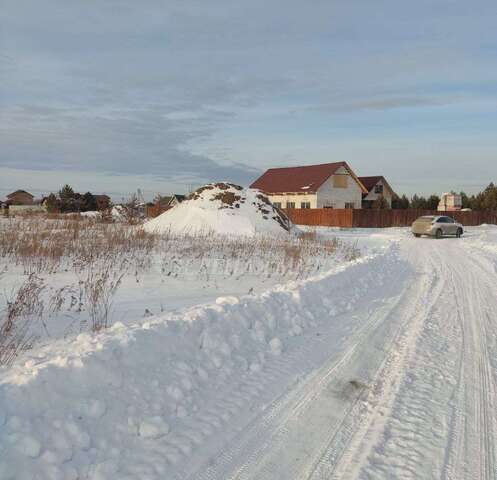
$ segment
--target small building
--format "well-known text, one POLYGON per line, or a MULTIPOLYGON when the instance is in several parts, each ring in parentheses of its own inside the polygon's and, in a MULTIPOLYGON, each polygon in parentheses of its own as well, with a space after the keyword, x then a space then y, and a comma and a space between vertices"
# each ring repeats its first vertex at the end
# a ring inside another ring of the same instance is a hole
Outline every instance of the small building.
POLYGON ((26 205, 26 206, 34 204, 34 196, 28 192, 24 190, 17 190, 7 195, 7 204, 10 205, 20 206, 21 205, 26 205))
POLYGON ((267 170, 262 176, 252 183, 251 188, 256 188, 264 192, 276 207, 285 209, 300 208, 306 209, 325 208, 348 209, 360 209, 362 205, 362 195, 369 193, 346 162, 337 162, 324 164, 294 167, 274 168, 267 170))
POLYGON ((454 193, 444 193, 441 198, 440 202, 438 206, 438 211, 443 212, 458 211, 462 210, 462 196, 458 194, 454 193))
POLYGON ((367 193, 363 195, 362 206, 365 209, 372 208, 375 202, 381 198, 385 200, 390 209, 392 206, 392 201, 395 193, 389 184, 383 176, 369 176, 365 177, 359 177, 359 179, 366 189, 367 193))

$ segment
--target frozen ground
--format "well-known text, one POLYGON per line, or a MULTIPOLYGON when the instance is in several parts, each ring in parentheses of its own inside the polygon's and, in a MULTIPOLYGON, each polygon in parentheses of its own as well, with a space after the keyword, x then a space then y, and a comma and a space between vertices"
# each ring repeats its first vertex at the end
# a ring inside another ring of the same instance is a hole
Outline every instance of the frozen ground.
POLYGON ((257 295, 224 297, 211 304, 170 313, 126 326, 118 324, 101 335, 84 334, 35 349, 9 369, 0 372, 0 479, 180 479, 185 480, 264 479, 495 479, 497 450, 497 227, 483 227, 470 229, 464 239, 414 239, 402 228, 379 231, 339 231, 337 235, 357 241, 364 255, 353 263, 336 266, 312 278, 277 286, 257 295))

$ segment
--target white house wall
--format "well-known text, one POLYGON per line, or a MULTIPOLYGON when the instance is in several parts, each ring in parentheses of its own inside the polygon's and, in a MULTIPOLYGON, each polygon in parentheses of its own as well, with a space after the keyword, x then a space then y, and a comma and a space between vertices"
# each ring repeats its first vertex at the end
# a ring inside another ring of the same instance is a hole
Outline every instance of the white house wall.
POLYGON ((318 190, 317 195, 317 208, 323 208, 329 206, 337 209, 341 209, 345 208, 346 203, 350 203, 354 204, 354 208, 359 209, 362 207, 362 190, 353 177, 351 176, 346 168, 342 167, 335 174, 347 175, 348 179, 348 188, 335 188, 333 178, 335 175, 331 176, 318 190))
POLYGON ((317 194, 294 194, 288 193, 290 194, 267 195, 272 203, 280 203, 282 208, 286 208, 288 202, 295 202, 295 208, 301 208, 301 202, 310 202, 310 208, 317 208, 317 194))

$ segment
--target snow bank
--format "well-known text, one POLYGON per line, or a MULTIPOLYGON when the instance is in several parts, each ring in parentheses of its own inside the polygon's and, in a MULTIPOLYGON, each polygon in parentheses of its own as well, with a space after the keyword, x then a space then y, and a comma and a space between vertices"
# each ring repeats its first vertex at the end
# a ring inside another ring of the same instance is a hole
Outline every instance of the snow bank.
MULTIPOLYGON (((82 212, 79 214, 83 217, 98 219, 100 216, 101 218, 101 212, 99 211, 84 211, 86 212, 82 212)), ((74 214, 70 214, 68 215, 72 215, 74 214)))
POLYGON ((99 219, 108 214, 114 221, 123 221, 125 218, 125 206, 117 205, 106 211, 91 211, 81 212, 80 215, 88 218, 99 219))
POLYGON ((245 189, 239 186, 227 183, 218 183, 204 186, 193 193, 189 199, 175 206, 161 215, 145 224, 144 229, 151 233, 166 233, 183 234, 214 233, 224 235, 246 235, 251 236, 255 234, 281 234, 291 231, 292 225, 288 218, 280 211, 273 206, 266 196, 256 189, 245 189))
POLYGON ((244 377, 257 386, 259 375, 279 358, 283 358, 297 343, 307 341, 305 335, 315 336, 316 328, 332 322, 334 317, 353 308, 355 303, 382 289, 391 279, 396 260, 392 254, 360 260, 309 280, 278 287, 258 296, 218 298, 215 304, 193 308, 130 327, 118 324, 100 335, 82 334, 70 340, 60 340, 49 346, 28 352, 22 363, 0 373, 0 479, 132 479, 141 478, 158 479, 171 478, 176 464, 190 455, 243 405, 243 397, 226 405, 224 394, 244 377))

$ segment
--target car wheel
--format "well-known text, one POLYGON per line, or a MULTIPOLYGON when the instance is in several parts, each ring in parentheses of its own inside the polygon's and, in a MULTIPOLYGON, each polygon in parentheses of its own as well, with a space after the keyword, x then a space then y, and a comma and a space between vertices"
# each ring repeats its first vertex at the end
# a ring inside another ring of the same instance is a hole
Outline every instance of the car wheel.
POLYGON ((463 234, 463 229, 459 228, 457 231, 456 236, 457 238, 461 238, 461 237, 463 234))
POLYGON ((436 232, 436 237, 437 239, 441 239, 443 235, 443 233, 441 229, 438 229, 436 232))
POLYGON ((415 234, 413 235, 417 238, 420 238, 422 236, 419 234, 415 234))

